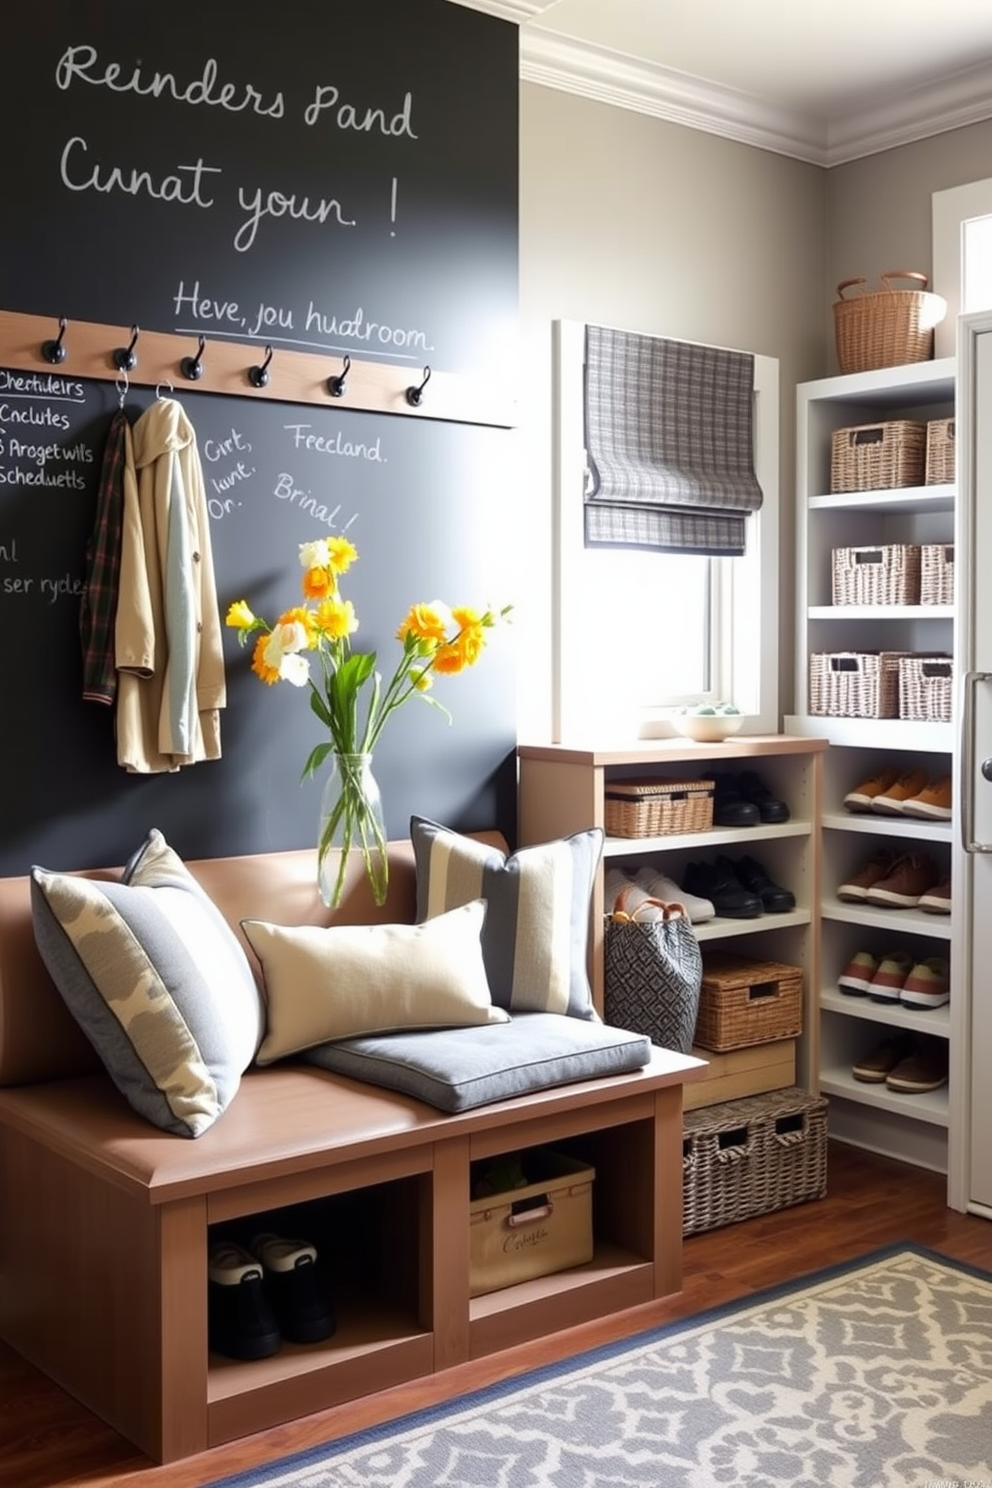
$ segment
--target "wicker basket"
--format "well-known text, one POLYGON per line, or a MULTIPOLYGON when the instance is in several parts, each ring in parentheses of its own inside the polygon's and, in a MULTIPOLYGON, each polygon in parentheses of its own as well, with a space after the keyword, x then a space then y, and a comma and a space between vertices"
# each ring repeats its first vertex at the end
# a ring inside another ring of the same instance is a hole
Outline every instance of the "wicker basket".
POLYGON ((825 1196, 827 1183, 827 1100, 794 1086, 690 1111, 683 1115, 683 1234, 688 1235, 825 1196))
POLYGON ((921 562, 920 603, 927 605, 951 605, 954 601, 954 544, 922 544, 921 562))
POLYGON ((921 547, 915 544, 889 544, 880 546, 837 548, 832 551, 832 602, 836 605, 910 605, 920 603, 921 547))
POLYGON ((952 714, 953 690, 953 661, 949 656, 935 656, 929 657, 916 655, 902 658, 899 665, 899 717, 907 720, 950 721, 952 714))
POLYGON ((667 780, 641 781, 616 780, 607 782, 604 806, 604 826, 607 834, 614 837, 637 838, 706 831, 712 827, 715 784, 712 780, 672 781, 667 780))
POLYGON ((760 961, 732 955, 712 954, 704 957, 702 982, 693 1043, 699 1047, 718 1053, 782 1039, 798 1037, 802 1031, 803 974, 801 967, 770 961, 760 961))
POLYGON ((872 424, 839 429, 832 435, 830 484, 832 493, 842 493, 903 488, 923 485, 925 468, 926 424, 911 420, 891 420, 872 424))
POLYGON ((954 483, 956 468, 955 454, 956 450, 955 418, 940 419, 927 422, 925 477, 925 485, 954 483))
POLYGON ((841 374, 891 367, 929 360, 933 354, 933 327, 945 317, 947 305, 943 297, 927 292, 928 277, 920 272, 896 270, 881 274, 882 291, 868 292, 865 288, 867 281, 863 276, 845 280, 837 285, 838 300, 833 305, 837 360, 841 374), (892 279, 910 279, 918 286, 912 289, 892 287, 892 279), (858 290, 846 299, 845 290, 858 290))
POLYGON ((811 715, 843 717, 895 718, 899 716, 899 660, 908 653, 893 652, 812 653, 810 657, 810 696, 809 709, 811 715))

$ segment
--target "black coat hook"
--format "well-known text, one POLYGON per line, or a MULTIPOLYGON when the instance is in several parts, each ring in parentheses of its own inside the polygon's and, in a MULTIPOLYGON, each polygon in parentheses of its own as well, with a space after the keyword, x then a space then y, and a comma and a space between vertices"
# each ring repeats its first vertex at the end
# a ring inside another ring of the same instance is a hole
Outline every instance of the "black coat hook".
POLYGON ((425 366, 423 370, 423 379, 419 386, 409 386, 406 390, 406 397, 409 404, 415 407, 419 407, 422 402, 424 389, 429 381, 431 376, 431 367, 425 366))
POLYGON ((263 388, 269 384, 270 376, 267 369, 272 358, 273 352, 271 345, 267 345, 264 360, 261 365, 256 365, 249 368, 248 377, 253 386, 257 388, 263 388))
POLYGON ((202 361, 205 345, 205 337, 201 334, 198 339, 198 351, 195 357, 186 356, 181 360, 180 368, 183 376, 191 380, 198 380, 203 374, 204 369, 202 361))
POLYGON ((341 373, 330 377, 327 381, 327 389, 333 397, 341 397, 345 394, 347 385, 346 380, 351 364, 350 356, 345 354, 343 358, 343 365, 341 373))
POLYGON ((113 354, 113 362, 119 372, 132 372, 137 365, 137 358, 134 350, 140 333, 138 325, 131 325, 131 339, 127 348, 116 348, 113 354))
POLYGON ((67 325, 66 317, 62 316, 59 320, 59 331, 57 339, 48 339, 43 342, 41 351, 46 361, 54 365, 60 364, 66 359, 67 349, 63 343, 67 325))

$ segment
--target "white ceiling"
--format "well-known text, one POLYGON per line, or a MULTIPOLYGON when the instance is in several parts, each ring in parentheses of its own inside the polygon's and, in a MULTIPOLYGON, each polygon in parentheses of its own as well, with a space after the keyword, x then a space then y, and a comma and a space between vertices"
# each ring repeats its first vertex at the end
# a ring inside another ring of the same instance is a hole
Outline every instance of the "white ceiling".
POLYGON ((456 0, 520 24, 522 78, 635 109, 823 165, 832 165, 992 116, 992 0, 829 0, 615 0, 456 0))

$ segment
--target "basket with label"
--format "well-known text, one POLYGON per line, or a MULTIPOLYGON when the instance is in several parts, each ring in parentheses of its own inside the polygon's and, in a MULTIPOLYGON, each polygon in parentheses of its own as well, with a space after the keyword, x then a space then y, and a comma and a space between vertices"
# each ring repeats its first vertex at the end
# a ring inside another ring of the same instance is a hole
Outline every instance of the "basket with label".
POLYGON ((907 652, 840 652, 836 653, 814 653, 810 655, 809 710, 811 715, 842 717, 892 718, 899 717, 899 661, 907 652))
POLYGON ((521 1154, 511 1154, 473 1163, 471 1171, 469 1289, 473 1297, 591 1261, 593 1253, 592 1190, 596 1170, 569 1156, 549 1148, 532 1148, 521 1154))
POLYGON ((832 550, 832 602, 836 605, 912 605, 920 602, 921 546, 917 544, 889 544, 885 545, 837 548, 832 550))
POLYGON ((927 422, 925 477, 925 485, 954 483, 956 463, 955 418, 940 419, 927 422))
POLYGON ((704 954, 702 981, 693 1043, 700 1048, 720 1052, 798 1036, 802 1030, 803 973, 801 967, 722 953, 704 954))
POLYGON ((866 289, 867 281, 864 275, 844 280, 837 285, 838 300, 833 305, 837 359, 840 373, 859 372, 920 362, 932 358, 934 327, 946 316, 947 302, 943 297, 928 291, 928 276, 922 272, 891 270, 880 275, 882 290, 871 292, 866 289), (891 280, 911 280, 913 288, 895 287, 891 280))
POLYGON ((954 601, 954 544, 933 543, 921 545, 920 603, 928 605, 951 605, 954 601))
POLYGON ((685 1112, 683 1116, 683 1234, 692 1234, 825 1196, 827 1175, 827 1101, 796 1086, 685 1112))
POLYGON ((656 780, 607 780, 604 796, 604 826, 607 834, 616 837, 634 838, 706 831, 712 827, 715 784, 711 779, 686 781, 656 780))
POLYGON ((836 430, 832 436, 830 488, 833 494, 922 486, 924 482, 926 434, 926 424, 911 420, 891 420, 868 425, 855 426, 836 430))
POLYGON ((952 658, 948 656, 926 656, 914 655, 901 658, 899 670, 899 717, 908 720, 951 721, 954 679, 952 658))

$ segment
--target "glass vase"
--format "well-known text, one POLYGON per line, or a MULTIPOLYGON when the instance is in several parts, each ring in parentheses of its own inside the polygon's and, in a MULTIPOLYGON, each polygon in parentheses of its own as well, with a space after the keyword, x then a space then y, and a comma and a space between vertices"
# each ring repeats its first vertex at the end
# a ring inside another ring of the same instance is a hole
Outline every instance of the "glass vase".
POLYGON ((323 904, 335 908, 340 905, 351 857, 358 853, 376 905, 384 904, 388 886, 388 860, 384 817, 379 787, 373 772, 371 754, 334 754, 328 756, 330 767, 322 789, 318 844, 318 887, 323 904))

